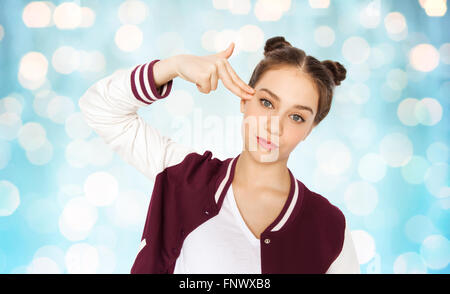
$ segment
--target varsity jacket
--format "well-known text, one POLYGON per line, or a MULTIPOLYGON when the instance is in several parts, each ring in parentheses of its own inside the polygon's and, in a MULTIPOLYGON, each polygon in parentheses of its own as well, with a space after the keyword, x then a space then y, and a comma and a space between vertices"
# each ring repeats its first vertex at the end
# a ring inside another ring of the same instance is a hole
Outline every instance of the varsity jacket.
MULTIPOLYGON (((210 150, 200 153, 188 146, 184 146, 161 134, 136 113, 139 107, 147 106, 161 99, 168 97, 172 87, 173 79, 157 89, 153 77, 153 66, 159 59, 150 62, 116 72, 100 80, 90 87, 79 100, 79 105, 86 121, 122 159, 136 168, 154 182, 154 187, 152 192, 141 240, 141 246, 131 269, 131 273, 172 273, 186 237, 201 225, 218 215, 227 191, 230 187, 239 155, 222 160, 213 156, 210 150)), ((324 197, 310 190, 289 171, 291 182, 288 198, 280 214, 260 235, 260 243, 261 273, 327 273, 333 263, 337 263, 338 257, 345 259, 343 249, 346 227, 346 220, 339 208, 333 205, 324 197)), ((351 246, 353 263, 357 263, 353 248, 351 246)))

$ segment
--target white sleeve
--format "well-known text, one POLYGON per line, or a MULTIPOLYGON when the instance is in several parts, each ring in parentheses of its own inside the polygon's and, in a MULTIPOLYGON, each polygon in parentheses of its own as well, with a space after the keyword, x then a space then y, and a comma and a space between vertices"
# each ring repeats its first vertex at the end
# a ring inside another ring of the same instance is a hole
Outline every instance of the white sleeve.
POLYGON ((355 248, 351 235, 348 223, 347 221, 344 236, 344 243, 341 252, 334 262, 330 266, 326 273, 329 274, 360 274, 360 267, 355 248))
POLYGON ((103 139, 105 143, 125 161, 140 171, 153 182, 157 175, 167 167, 177 164, 183 160, 187 154, 194 152, 193 148, 180 144, 165 136, 161 135, 159 131, 147 123, 137 113, 138 108, 151 104, 168 96, 171 90, 173 79, 157 89, 153 79, 153 64, 160 60, 157 60, 131 68, 119 70, 95 83, 83 94, 78 103, 86 123, 103 139))

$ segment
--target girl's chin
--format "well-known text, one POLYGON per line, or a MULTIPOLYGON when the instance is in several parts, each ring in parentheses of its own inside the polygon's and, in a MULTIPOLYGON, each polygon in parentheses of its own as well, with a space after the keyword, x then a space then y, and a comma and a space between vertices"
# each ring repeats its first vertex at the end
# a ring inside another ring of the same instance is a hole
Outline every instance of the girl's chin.
POLYGON ((264 163, 271 162, 275 162, 279 160, 279 154, 277 149, 276 149, 269 151, 265 150, 261 150, 257 149, 259 150, 249 151, 248 151, 251 155, 256 161, 264 163))

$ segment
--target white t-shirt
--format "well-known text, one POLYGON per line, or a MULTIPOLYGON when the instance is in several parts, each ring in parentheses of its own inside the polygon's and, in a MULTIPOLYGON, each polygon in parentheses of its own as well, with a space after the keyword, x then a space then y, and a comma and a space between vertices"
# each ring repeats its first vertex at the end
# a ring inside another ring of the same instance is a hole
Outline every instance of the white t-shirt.
MULTIPOLYGON (((188 235, 184 241, 182 248, 174 269, 174 274, 261 274, 261 258, 260 241, 251 231, 246 224, 238 208, 233 192, 232 185, 230 185, 221 208, 219 214, 209 220, 201 225, 188 235)), ((332 264, 326 273, 360 273, 360 269, 347 223, 343 248, 339 256, 332 264)))

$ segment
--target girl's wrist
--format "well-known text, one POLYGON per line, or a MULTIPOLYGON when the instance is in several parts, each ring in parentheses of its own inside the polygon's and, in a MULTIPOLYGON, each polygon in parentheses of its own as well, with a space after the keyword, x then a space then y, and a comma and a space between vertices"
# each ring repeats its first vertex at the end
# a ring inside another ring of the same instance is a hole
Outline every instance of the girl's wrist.
POLYGON ((176 65, 177 67, 177 56, 171 56, 171 57, 164 59, 160 60, 153 65, 153 75, 155 84, 157 88, 158 88, 177 77, 178 75, 176 65))

